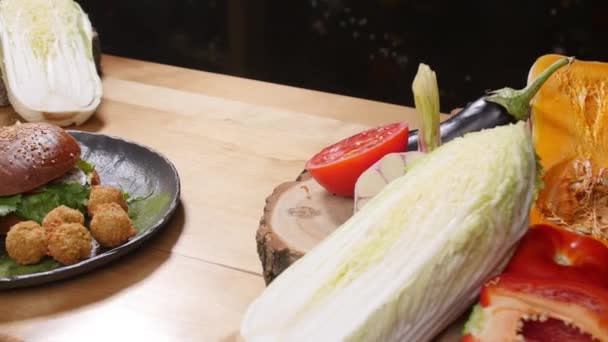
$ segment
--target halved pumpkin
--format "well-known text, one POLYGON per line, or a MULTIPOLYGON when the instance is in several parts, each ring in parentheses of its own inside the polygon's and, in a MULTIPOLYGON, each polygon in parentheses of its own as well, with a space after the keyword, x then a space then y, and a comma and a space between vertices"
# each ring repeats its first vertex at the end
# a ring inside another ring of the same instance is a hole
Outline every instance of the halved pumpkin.
MULTIPOLYGON (((550 223, 608 242, 608 63, 592 62, 576 60, 570 66, 560 69, 545 84, 532 102, 532 122, 535 146, 544 170, 544 188, 539 192, 537 201, 532 213, 532 224, 541 223, 550 223)), ((529 79, 533 79, 555 61, 564 57, 559 55, 545 55, 537 60, 531 69, 529 79)))

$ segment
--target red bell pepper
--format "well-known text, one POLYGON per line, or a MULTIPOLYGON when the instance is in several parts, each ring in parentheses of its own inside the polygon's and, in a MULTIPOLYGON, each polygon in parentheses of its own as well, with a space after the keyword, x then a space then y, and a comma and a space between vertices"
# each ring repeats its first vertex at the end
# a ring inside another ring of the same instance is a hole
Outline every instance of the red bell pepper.
POLYGON ((543 225, 533 227, 523 239, 504 273, 488 281, 482 289, 480 304, 476 306, 465 328, 465 336, 462 341, 472 342, 499 341, 550 341, 554 342, 571 341, 608 341, 608 248, 594 239, 552 227, 543 225))
POLYGON ((496 342, 503 341, 550 341, 554 342, 597 341, 608 341, 608 289, 582 283, 569 281, 558 281, 506 273, 486 282, 482 290, 480 304, 475 309, 465 328, 465 336, 462 341, 496 342))
POLYGON ((532 227, 521 242, 504 273, 512 273, 537 277, 576 281, 592 284, 595 286, 608 287, 608 248, 603 244, 592 238, 561 229, 546 225, 538 225, 532 227))

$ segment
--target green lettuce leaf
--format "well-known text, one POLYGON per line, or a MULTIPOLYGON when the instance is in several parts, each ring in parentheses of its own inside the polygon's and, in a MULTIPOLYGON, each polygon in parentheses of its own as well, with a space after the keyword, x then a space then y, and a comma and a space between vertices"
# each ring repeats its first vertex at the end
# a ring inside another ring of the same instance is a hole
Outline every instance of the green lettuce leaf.
POLYGON ((160 218, 158 213, 162 213, 169 204, 171 199, 170 194, 163 192, 152 195, 153 194, 143 197, 133 197, 127 200, 129 207, 128 215, 132 219, 137 231, 141 232, 151 227, 160 218))
POLYGON ((75 183, 59 183, 46 186, 40 189, 37 193, 25 195, 19 195, 8 197, 0 197, 0 216, 4 216, 13 212, 17 215, 28 220, 33 220, 40 223, 47 213, 58 206, 63 205, 85 212, 87 202, 90 191, 90 187, 75 183))
POLYGON ((82 171, 87 175, 91 174, 94 170, 94 166, 90 163, 82 159, 80 159, 76 162, 75 166, 82 171))
POLYGON ((17 207, 21 200, 21 195, 13 195, 15 196, 10 196, 0 197, 0 217, 5 216, 17 210, 17 207))
POLYGON ((0 278, 5 278, 48 271, 55 269, 61 266, 58 262, 49 257, 44 258, 42 261, 37 264, 31 265, 19 265, 7 255, 2 255, 2 252, 0 250, 0 278))

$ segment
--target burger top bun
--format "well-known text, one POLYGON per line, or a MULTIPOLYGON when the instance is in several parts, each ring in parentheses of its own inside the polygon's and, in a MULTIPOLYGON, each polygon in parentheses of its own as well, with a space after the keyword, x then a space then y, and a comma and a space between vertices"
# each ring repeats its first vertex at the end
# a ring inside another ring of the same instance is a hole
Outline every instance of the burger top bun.
POLYGON ((5 127, 0 127, 0 196, 14 195, 32 190, 62 176, 72 169, 80 157, 80 146, 74 138, 61 128, 50 124, 42 123, 26 123, 5 127))

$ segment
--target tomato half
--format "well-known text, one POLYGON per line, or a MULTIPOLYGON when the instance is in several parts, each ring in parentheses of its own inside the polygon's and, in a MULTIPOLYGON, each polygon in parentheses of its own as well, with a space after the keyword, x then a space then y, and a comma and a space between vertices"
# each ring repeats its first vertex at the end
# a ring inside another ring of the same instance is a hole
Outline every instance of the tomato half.
POLYGON ((354 195, 355 184, 360 175, 386 154, 406 151, 409 130, 407 123, 395 123, 370 129, 352 136, 325 148, 317 154, 306 163, 306 168, 313 178, 329 192, 341 196, 350 197, 354 195))

